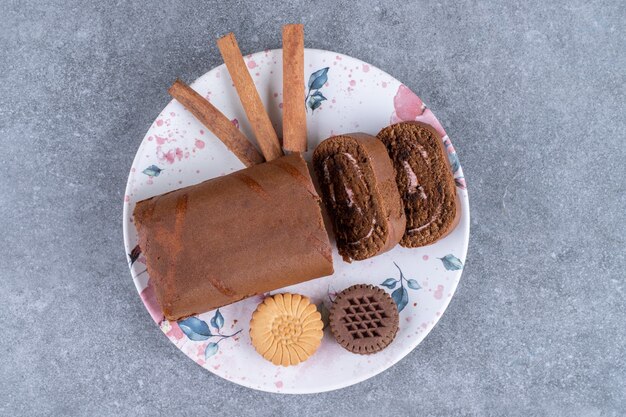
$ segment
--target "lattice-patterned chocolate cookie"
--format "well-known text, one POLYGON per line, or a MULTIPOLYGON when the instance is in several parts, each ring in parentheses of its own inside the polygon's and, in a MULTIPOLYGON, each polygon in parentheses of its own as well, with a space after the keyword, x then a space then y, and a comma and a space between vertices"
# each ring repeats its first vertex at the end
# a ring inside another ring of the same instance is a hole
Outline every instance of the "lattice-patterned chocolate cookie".
POLYGON ((364 354, 376 353, 389 345, 393 340, 397 332, 399 323, 399 316, 396 304, 390 296, 382 289, 371 285, 357 284, 346 289, 338 294, 330 310, 330 325, 331 331, 337 341, 345 348, 353 353, 364 354))

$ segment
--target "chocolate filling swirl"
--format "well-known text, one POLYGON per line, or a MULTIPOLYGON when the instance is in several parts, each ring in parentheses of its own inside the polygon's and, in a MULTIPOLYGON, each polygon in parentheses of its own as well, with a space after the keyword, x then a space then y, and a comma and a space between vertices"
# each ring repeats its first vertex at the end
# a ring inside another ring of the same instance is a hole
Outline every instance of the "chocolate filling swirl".
POLYGON ((346 151, 326 157, 323 163, 325 180, 328 188, 334 214, 335 228, 339 231, 337 238, 342 244, 353 245, 359 244, 363 240, 370 237, 373 233, 376 222, 375 213, 370 209, 372 205, 372 196, 361 168, 355 158, 346 151))

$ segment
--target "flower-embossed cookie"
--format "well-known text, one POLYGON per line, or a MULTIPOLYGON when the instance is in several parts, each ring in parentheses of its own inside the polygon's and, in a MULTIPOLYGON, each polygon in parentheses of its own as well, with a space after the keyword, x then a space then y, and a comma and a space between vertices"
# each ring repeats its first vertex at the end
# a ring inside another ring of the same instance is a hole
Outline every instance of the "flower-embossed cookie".
POLYGON ((371 285, 357 284, 346 289, 338 294, 330 310, 330 325, 331 331, 335 338, 345 349, 358 354, 372 354, 380 351, 389 345, 393 340, 398 330, 399 322, 399 316, 396 304, 393 300, 384 290, 371 285))
POLYGON ((298 364, 304 361, 314 353, 320 345, 323 335, 323 323, 315 305, 311 303, 309 299, 300 295, 286 293, 267 297, 257 308, 253 314, 250 324, 250 335, 252 343, 257 352, 275 365, 289 366, 298 364))

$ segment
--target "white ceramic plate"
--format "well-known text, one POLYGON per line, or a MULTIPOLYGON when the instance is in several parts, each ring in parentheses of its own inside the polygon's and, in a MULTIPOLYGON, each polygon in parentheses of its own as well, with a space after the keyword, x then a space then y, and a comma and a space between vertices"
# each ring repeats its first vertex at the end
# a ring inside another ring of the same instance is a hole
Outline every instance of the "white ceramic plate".
MULTIPOLYGON (((155 298, 146 269, 145 258, 138 252, 136 230, 132 221, 132 211, 137 201, 241 169, 243 165, 224 145, 176 101, 171 101, 152 124, 139 147, 129 175, 124 201, 123 220, 125 247, 136 288, 152 317, 169 339, 190 358, 211 372, 230 381, 259 390, 282 393, 316 393, 345 387, 376 375, 399 361, 419 344, 435 325, 447 307, 459 281, 466 255, 469 235, 469 203, 462 170, 449 139, 433 114, 414 93, 390 75, 362 61, 333 52, 307 49, 305 53, 306 80, 315 87, 309 93, 307 124, 310 150, 330 135, 359 131, 375 135, 383 127, 402 120, 421 120, 434 126, 442 135, 453 169, 462 208, 461 222, 449 236, 434 245, 417 249, 397 248, 375 258, 350 264, 343 262, 334 246, 335 275, 279 290, 308 295, 323 311, 329 308, 334 294, 355 283, 369 283, 380 286, 393 295, 400 308, 400 329, 392 344, 377 354, 366 356, 353 354, 340 347, 326 328, 322 346, 309 360, 295 367, 278 367, 263 359, 251 345, 247 328, 251 314, 263 297, 258 296, 177 323, 164 320, 155 298)), ((281 137, 282 101, 282 50, 269 50, 246 56, 245 60, 276 129, 281 137)), ((231 119, 250 138, 254 138, 225 65, 220 65, 199 78, 192 86, 231 119)), ((310 161, 311 151, 305 156, 310 161)))

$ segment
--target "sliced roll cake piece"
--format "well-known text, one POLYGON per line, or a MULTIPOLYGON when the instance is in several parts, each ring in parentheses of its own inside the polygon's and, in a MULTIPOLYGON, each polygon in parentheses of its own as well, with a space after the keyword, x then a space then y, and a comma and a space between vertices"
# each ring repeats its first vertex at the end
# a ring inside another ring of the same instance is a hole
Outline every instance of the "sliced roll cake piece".
POLYGON ((397 184, 401 195, 406 217, 406 228, 400 244, 405 247, 420 247, 434 243, 451 232, 458 223, 460 216, 460 205, 456 193, 454 178, 441 137, 431 126, 420 122, 403 122, 386 127, 376 135, 386 147, 395 167, 397 184))
POLYGON ((352 133, 328 138, 315 149, 313 157, 314 169, 320 185, 322 197, 332 222, 338 249, 345 261, 363 260, 393 248, 403 236, 405 228, 405 217, 392 163, 383 144, 373 136, 362 133, 352 133))

